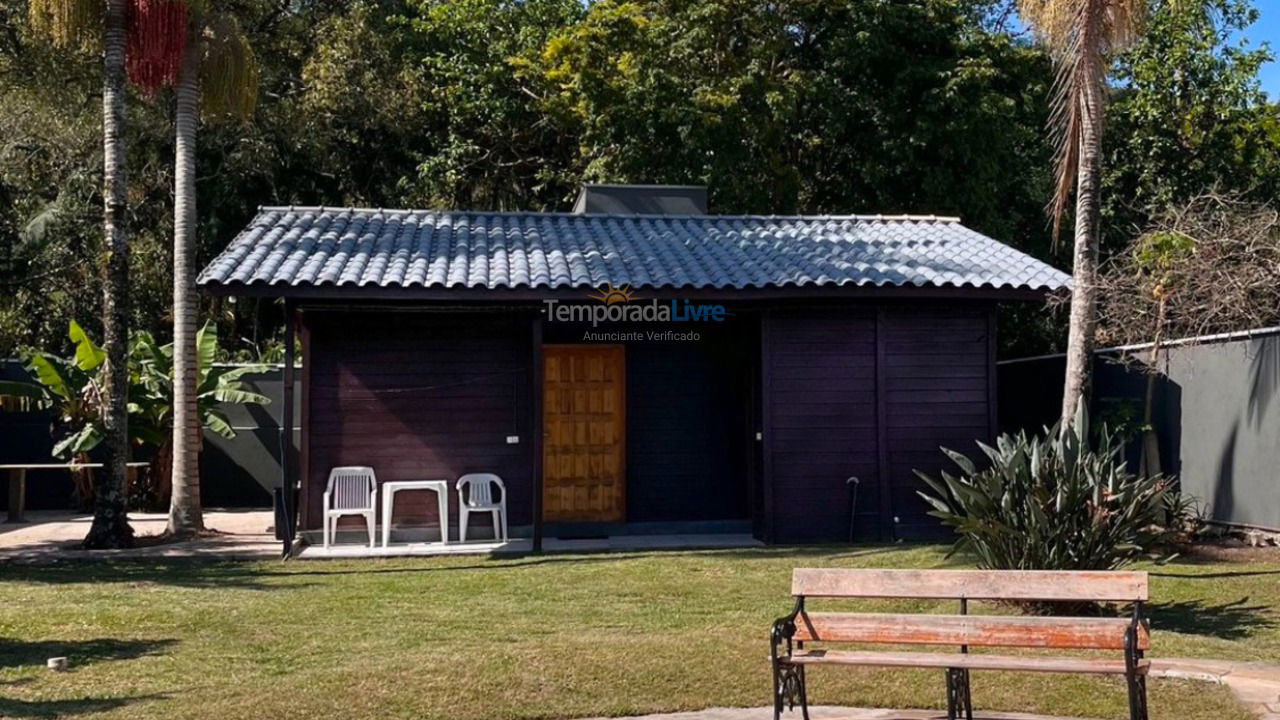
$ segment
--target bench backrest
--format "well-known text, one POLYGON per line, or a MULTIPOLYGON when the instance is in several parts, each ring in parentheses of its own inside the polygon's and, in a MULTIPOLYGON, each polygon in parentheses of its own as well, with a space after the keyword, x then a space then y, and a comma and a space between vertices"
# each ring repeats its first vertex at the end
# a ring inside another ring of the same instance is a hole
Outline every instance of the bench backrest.
POLYGON ((840 598, 968 599, 973 600, 1097 602, 1145 602, 1148 598, 1148 576, 1144 571, 1030 571, 811 569, 798 568, 793 573, 792 596, 840 598))
MULTIPOLYGON (((1147 650, 1151 646, 1148 624, 1124 618, 897 614, 802 612, 795 618, 795 641, 1076 649, 1125 650, 1127 634, 1135 632, 1136 650, 1147 650)), ((1142 572, 795 569, 791 594, 806 598, 872 598, 1090 602, 1145 602, 1148 598, 1148 577, 1142 572)))

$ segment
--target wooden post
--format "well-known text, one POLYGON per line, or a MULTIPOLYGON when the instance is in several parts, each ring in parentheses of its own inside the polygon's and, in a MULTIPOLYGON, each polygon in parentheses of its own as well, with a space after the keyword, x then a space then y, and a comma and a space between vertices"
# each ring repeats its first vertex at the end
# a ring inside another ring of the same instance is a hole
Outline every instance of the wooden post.
POLYGON ((283 545, 283 553, 286 557, 291 551, 293 539, 293 527, 296 522, 293 463, 294 390, 295 334, 294 302, 286 298, 285 305, 284 349, 284 365, 282 373, 282 387, 283 401, 281 429, 281 480, 283 511, 287 524, 281 533, 283 545))
POLYGON ((294 505, 298 510, 294 516, 295 529, 301 526, 303 521, 302 509, 309 507, 309 500, 312 490, 308 481, 311 476, 309 418, 310 420, 311 358, 311 334, 306 314, 300 306, 294 310, 297 325, 298 345, 300 353, 301 369, 300 376, 297 380, 297 389, 300 394, 298 401, 298 414, 294 421, 298 428, 298 449, 295 465, 298 490, 292 500, 294 505))
POLYGON ((540 313, 533 318, 531 337, 532 346, 531 371, 531 412, 533 492, 532 547, 534 552, 542 552, 543 528, 542 520, 544 484, 543 472, 544 422, 543 411, 544 401, 543 336, 543 319, 540 313))
POLYGON ((987 312, 987 319, 988 337, 987 348, 988 362, 987 366, 988 378, 988 433, 987 442, 993 443, 999 432, 998 419, 998 369, 997 360, 998 350, 997 337, 998 319, 996 306, 992 305, 987 312))
POLYGON ((25 507, 25 482, 26 470, 21 468, 9 470, 8 493, 8 523, 25 523, 24 513, 25 507))
POLYGON ((761 314, 760 343, 761 416, 760 439, 762 466, 761 470, 764 541, 771 544, 776 542, 776 527, 773 468, 774 464, 771 443, 772 438, 771 389, 772 378, 770 337, 771 329, 771 312, 766 308, 761 314))
POLYGON ((877 441, 877 466, 880 518, 880 536, 882 540, 894 540, 896 536, 896 523, 894 519, 892 497, 893 486, 889 453, 887 399, 887 382, 886 313, 882 304, 876 308, 875 329, 876 357, 875 370, 876 427, 877 441))

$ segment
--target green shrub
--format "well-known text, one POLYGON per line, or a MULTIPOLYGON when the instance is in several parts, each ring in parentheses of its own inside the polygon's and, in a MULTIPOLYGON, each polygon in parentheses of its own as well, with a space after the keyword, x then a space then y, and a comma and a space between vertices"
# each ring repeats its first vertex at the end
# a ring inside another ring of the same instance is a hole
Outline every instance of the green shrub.
POLYGON ((961 535, 952 552, 972 552, 981 568, 993 569, 1117 569, 1143 557, 1151 557, 1177 535, 1167 525, 1170 482, 1162 477, 1141 477, 1129 472, 1123 459, 1123 445, 1103 426, 1094 445, 1089 442, 1088 418, 1082 410, 1069 433, 1059 436, 1059 427, 1046 428, 1042 435, 1029 437, 1025 432, 999 437, 995 448, 979 443, 990 464, 981 470, 964 454, 942 449, 964 471, 957 477, 943 471, 939 480, 916 471, 934 493, 919 493, 934 509, 929 513, 961 535))

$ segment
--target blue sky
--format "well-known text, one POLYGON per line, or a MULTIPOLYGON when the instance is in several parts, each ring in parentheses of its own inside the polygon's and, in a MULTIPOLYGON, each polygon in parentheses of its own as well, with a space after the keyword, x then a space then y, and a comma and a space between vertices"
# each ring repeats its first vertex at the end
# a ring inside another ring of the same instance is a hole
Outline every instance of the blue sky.
MULTIPOLYGON (((1245 31, 1244 35, 1250 42, 1251 47, 1269 41, 1273 52, 1280 51, 1280 4, 1274 0, 1266 0, 1257 4, 1261 14, 1259 21, 1245 31)), ((1280 63, 1273 61, 1263 68, 1261 75, 1262 85, 1272 100, 1280 99, 1280 63)))
MULTIPOLYGON (((1241 34, 1248 41, 1249 47, 1256 48, 1268 42, 1272 53, 1280 57, 1280 0, 1255 0, 1254 7, 1259 10, 1260 16, 1258 21, 1241 34)), ((1280 61, 1273 60, 1261 69, 1260 76, 1262 87, 1272 101, 1280 101, 1280 61)), ((1022 27, 1014 17, 1012 27, 1022 32, 1022 27)))

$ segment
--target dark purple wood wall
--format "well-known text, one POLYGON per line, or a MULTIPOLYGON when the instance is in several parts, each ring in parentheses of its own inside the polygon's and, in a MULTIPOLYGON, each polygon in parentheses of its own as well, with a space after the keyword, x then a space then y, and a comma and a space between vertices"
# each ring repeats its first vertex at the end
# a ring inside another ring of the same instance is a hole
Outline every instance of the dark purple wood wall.
POLYGON ((920 302, 875 306, 773 310, 765 321, 763 354, 765 366, 765 509, 772 507, 771 539, 776 542, 841 541, 849 536, 849 476, 860 478, 855 536, 858 540, 946 537, 950 532, 925 514, 925 505, 915 492, 924 486, 912 470, 935 472, 950 463, 939 449, 943 445, 968 452, 975 449, 973 441, 991 438, 991 403, 994 396, 992 305, 986 304, 920 302))
POLYGON ((941 469, 956 470, 955 466, 939 449, 941 445, 973 457, 979 452, 975 440, 990 442, 994 429, 994 352, 991 307, 931 304, 923 306, 886 306, 882 311, 881 336, 884 354, 884 394, 889 475, 897 537, 912 539, 953 538, 953 531, 926 514, 928 508, 917 492, 928 488, 912 471, 918 469, 934 475, 941 469))
POLYGON ((875 310, 871 307, 853 309, 773 310, 766 316, 763 342, 767 345, 763 379, 767 401, 765 424, 766 512, 772 506, 771 540, 779 543, 829 541, 847 537, 849 515, 847 477, 857 476, 862 482, 859 498, 858 536, 865 540, 879 536, 879 499, 881 492, 877 455, 875 310))
MULTIPOLYGON (((974 439, 989 440, 994 431, 994 305, 988 302, 931 301, 778 307, 765 311, 760 334, 761 487, 756 522, 766 539, 781 543, 845 540, 849 527, 849 476, 860 477, 856 539, 947 537, 950 533, 928 517, 916 491, 924 487, 912 470, 934 472, 950 466, 939 445, 974 454, 974 439)), ((372 464, 381 481, 456 477, 467 472, 494 471, 507 481, 512 526, 533 522, 535 457, 532 325, 528 313, 477 313, 345 312, 304 310, 306 357, 303 422, 304 530, 320 528, 321 499, 329 467, 347 464, 372 464), (520 436, 519 444, 507 444, 507 435, 520 436)), ((435 526, 435 497, 425 492, 398 502, 394 524, 435 526)), ((636 379, 629 391, 642 394, 644 382, 671 382, 664 377, 636 379)))
MULTIPOLYGON (((371 465, 380 481, 456 478, 468 472, 495 472, 503 478, 510 494, 508 505, 511 526, 531 523, 533 484, 532 394, 529 390, 532 322, 527 315, 478 313, 334 312, 304 310, 308 341, 304 437, 307 450, 303 529, 320 529, 322 498, 329 468, 342 465, 371 465), (519 444, 507 444, 508 435, 519 436, 519 444)), ((397 494, 393 525, 436 526, 439 520, 433 492, 397 494)), ((451 527, 456 537, 456 494, 450 494, 451 527)), ((487 528, 484 516, 475 524, 487 528)))

